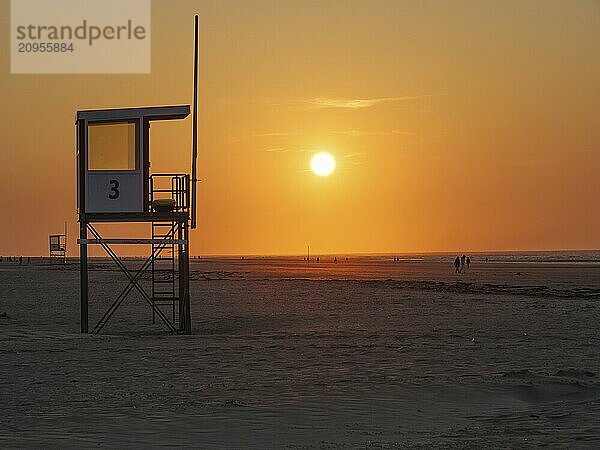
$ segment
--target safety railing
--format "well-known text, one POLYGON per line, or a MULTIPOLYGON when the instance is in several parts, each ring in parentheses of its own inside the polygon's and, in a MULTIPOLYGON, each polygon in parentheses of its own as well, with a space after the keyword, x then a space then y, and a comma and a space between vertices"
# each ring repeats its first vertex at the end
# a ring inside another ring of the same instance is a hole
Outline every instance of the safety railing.
POLYGON ((154 208, 154 200, 166 199, 170 199, 174 201, 172 208, 172 212, 188 212, 190 201, 190 178, 189 174, 160 173, 162 174, 151 174, 150 179, 149 199, 150 208, 154 208))

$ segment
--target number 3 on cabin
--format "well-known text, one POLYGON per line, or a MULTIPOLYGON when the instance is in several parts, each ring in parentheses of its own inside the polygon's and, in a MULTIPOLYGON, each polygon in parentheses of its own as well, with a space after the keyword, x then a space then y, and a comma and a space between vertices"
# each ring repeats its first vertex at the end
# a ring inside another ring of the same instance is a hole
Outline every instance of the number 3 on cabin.
POLYGON ((111 193, 109 193, 108 198, 112 200, 117 199, 119 196, 119 188, 120 184, 119 184, 118 180, 113 179, 111 180, 110 181, 110 188, 111 193))

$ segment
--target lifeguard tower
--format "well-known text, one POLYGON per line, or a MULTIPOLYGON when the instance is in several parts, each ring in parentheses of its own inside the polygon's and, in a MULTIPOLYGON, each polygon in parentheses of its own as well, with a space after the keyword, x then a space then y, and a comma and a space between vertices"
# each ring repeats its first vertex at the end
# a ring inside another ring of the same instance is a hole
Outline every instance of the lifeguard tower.
POLYGON ((49 235, 49 249, 50 263, 53 264, 57 262, 64 264, 66 263, 66 255, 67 251, 66 242, 66 233, 62 234, 49 235))
POLYGON ((196 210, 197 109, 198 19, 196 15, 195 31, 192 145, 192 174, 182 173, 150 173, 151 122, 181 120, 190 116, 190 105, 161 106, 89 110, 81 110, 76 113, 78 174, 77 185, 80 236, 78 242, 80 250, 81 314, 81 333, 89 333, 88 318, 88 245, 100 245, 126 276, 129 282, 99 321, 91 328, 91 333, 99 333, 132 290, 136 289, 151 308, 153 321, 158 317, 172 333, 191 334, 191 322, 189 280, 189 229, 196 226, 196 210), (100 223, 147 223, 151 225, 151 237, 140 239, 104 239, 93 225, 100 223), (110 246, 128 244, 150 246, 150 254, 136 272, 131 272, 110 246), (151 271, 151 288, 144 287, 141 282, 142 276, 147 270, 151 271))

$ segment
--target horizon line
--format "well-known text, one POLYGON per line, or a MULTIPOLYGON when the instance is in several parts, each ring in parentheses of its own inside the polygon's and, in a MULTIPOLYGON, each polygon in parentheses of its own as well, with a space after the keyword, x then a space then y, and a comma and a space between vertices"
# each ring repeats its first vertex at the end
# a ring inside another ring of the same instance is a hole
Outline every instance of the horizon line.
MULTIPOLYGON (((573 249, 540 249, 512 250, 465 250, 459 251, 455 250, 443 251, 411 251, 389 252, 331 252, 315 253, 311 252, 311 257, 332 256, 371 256, 406 255, 443 255, 466 254, 475 254, 479 255, 488 254, 508 254, 513 253, 517 254, 534 253, 600 252, 600 248, 573 249)), ((250 257, 304 257, 307 253, 238 253, 190 254, 190 258, 196 257, 213 258, 250 257)), ((147 254, 140 254, 136 255, 122 255, 122 257, 127 258, 147 257, 147 254)), ((37 258, 44 258, 49 255, 16 255, 18 256, 37 258)), ((99 256, 89 256, 89 258, 108 258, 107 254, 99 256)), ((69 258, 79 258, 79 255, 66 256, 69 258)), ((15 256, 15 255, 3 255, 4 257, 15 256)))

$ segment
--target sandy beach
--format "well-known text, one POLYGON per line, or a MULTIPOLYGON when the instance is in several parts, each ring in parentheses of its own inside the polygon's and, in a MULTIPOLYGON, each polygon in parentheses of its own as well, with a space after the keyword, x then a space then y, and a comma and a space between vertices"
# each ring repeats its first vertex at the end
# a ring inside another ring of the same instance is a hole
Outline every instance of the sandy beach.
POLYGON ((0 135, 0 449, 172 448, 209 449, 512 449, 547 448, 600 450, 600 207, 600 0, 565 1, 439 0, 247 1, 0 0, 0 97, 3 103, 0 135))
MULTIPOLYGON (((76 261, 62 266, 0 264, 0 384, 0 447, 145 447, 314 448, 363 447, 457 448, 540 447, 597 448, 600 444, 600 271, 599 263, 484 262, 478 259, 467 273, 454 275, 451 260, 410 260, 395 262, 388 258, 341 258, 336 265, 329 257, 309 266, 300 258, 220 258, 193 260, 191 264, 193 336, 173 336, 151 321, 151 311, 138 295, 131 294, 100 336, 79 335, 79 273, 76 261)), ((94 324, 125 284, 125 277, 108 261, 93 261, 90 276, 90 318, 94 324)))

